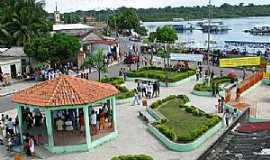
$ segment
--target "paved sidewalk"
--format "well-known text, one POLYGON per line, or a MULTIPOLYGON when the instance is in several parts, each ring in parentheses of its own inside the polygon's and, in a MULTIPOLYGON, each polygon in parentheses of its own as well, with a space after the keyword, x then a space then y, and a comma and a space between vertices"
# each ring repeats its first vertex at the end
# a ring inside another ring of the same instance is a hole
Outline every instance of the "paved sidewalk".
POLYGON ((0 93, 0 97, 12 94, 20 90, 22 90, 32 86, 36 84, 38 82, 28 81, 30 82, 25 81, 23 82, 15 83, 8 86, 2 87, 0 87, 1 88, 0 93))

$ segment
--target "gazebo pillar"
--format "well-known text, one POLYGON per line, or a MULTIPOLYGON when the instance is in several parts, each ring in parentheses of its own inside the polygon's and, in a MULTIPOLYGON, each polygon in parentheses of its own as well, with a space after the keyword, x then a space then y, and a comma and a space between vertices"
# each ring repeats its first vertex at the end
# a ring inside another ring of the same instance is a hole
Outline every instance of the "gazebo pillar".
POLYGON ((53 134, 52 119, 51 110, 47 109, 45 109, 46 124, 48 139, 48 146, 50 147, 54 146, 53 134))
POLYGON ((114 95, 111 99, 111 102, 113 110, 113 118, 114 130, 117 134, 118 132, 117 127, 116 112, 116 99, 114 95))
POLYGON ((23 144, 23 135, 22 130, 23 132, 22 126, 23 128, 22 122, 23 124, 22 119, 22 110, 20 105, 18 103, 16 106, 17 112, 19 123, 19 130, 21 143, 23 144))
POLYGON ((84 121, 85 125, 84 124, 85 128, 86 140, 88 147, 89 150, 91 147, 91 134, 89 124, 90 124, 89 121, 89 108, 86 104, 83 108, 84 117, 84 121))

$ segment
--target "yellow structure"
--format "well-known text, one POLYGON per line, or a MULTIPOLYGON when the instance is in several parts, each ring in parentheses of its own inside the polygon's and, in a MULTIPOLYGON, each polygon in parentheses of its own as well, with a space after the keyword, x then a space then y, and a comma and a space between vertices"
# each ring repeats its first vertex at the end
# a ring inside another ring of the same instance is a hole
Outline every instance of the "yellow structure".
POLYGON ((233 67, 250 66, 257 66, 261 65, 261 57, 244 57, 242 58, 228 58, 220 59, 220 67, 233 67))

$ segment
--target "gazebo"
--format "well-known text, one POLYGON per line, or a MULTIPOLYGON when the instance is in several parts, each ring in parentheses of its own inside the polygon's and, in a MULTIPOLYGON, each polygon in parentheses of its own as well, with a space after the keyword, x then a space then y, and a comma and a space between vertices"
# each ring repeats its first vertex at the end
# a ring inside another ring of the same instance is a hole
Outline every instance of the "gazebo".
POLYGON ((38 143, 44 145, 50 152, 57 153, 84 151, 88 151, 97 146, 116 137, 118 133, 117 131, 116 116, 115 95, 118 94, 118 90, 112 85, 101 83, 95 81, 87 80, 70 76, 61 76, 51 80, 45 81, 27 89, 18 92, 13 95, 12 100, 16 105, 19 122, 19 130, 22 143, 24 139, 25 135, 29 135, 34 136, 38 143))

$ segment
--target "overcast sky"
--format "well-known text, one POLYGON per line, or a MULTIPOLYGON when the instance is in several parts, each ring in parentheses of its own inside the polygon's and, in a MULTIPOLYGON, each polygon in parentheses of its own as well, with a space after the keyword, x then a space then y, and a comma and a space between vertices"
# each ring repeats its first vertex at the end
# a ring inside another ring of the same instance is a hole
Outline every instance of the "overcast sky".
MULTIPOLYGON (((90 10, 94 9, 97 10, 109 8, 113 9, 116 8, 122 7, 122 6, 138 8, 162 7, 169 6, 189 6, 206 5, 208 2, 208 0, 45 0, 46 2, 46 8, 45 8, 48 12, 52 12, 55 10, 56 2, 58 6, 58 10, 60 10, 60 12, 67 12, 79 10, 90 10)), ((247 3, 262 4, 270 4, 270 0, 212 0, 213 5, 220 5, 224 3, 237 4, 242 3, 249 4, 247 3)))

